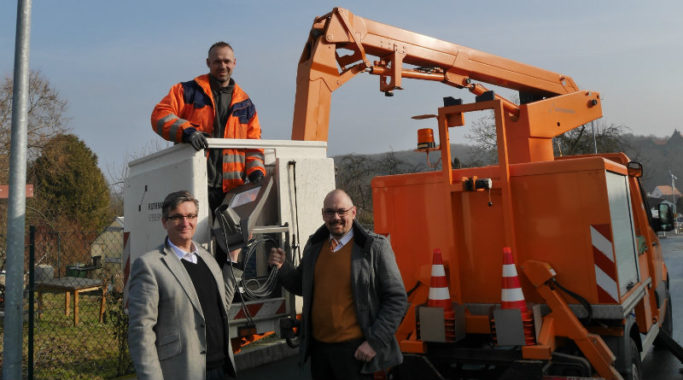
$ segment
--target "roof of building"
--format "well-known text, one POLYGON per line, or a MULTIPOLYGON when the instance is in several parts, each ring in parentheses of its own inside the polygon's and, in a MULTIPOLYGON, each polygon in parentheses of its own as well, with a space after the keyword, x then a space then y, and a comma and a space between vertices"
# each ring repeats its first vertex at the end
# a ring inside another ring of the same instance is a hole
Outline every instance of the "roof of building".
MULTIPOLYGON (((672 186, 668 185, 660 185, 655 187, 655 188, 651 194, 652 197, 656 198, 660 198, 668 196, 672 196, 672 186)), ((673 188, 675 196, 679 197, 683 195, 681 193, 677 188, 673 188)))

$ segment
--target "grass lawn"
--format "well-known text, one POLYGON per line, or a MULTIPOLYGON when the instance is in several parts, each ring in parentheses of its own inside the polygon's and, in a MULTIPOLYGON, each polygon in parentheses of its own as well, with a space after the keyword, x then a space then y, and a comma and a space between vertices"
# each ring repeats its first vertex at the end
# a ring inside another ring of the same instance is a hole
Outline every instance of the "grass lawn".
MULTIPOLYGON (((71 305, 69 315, 65 316, 65 293, 43 293, 43 305, 40 317, 36 305, 34 337, 34 379, 112 379, 133 371, 126 345, 120 356, 120 337, 125 342, 127 338, 125 330, 127 323, 121 311, 121 300, 108 296, 104 323, 99 323, 100 294, 95 293, 81 294, 79 300, 79 326, 73 326, 73 305, 71 305)), ((24 321, 24 341, 23 345, 24 355, 23 365, 26 369, 28 354, 28 322, 25 314, 24 321)), ((0 340, 0 351, 4 343, 0 340)), ((0 325, 0 332, 5 329, 0 325)))

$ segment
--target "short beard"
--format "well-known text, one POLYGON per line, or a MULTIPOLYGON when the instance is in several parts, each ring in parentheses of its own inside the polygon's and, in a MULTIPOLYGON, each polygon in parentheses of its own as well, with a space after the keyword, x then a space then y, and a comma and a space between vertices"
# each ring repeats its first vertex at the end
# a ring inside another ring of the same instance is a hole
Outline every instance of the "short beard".
POLYGON ((231 74, 229 73, 227 76, 227 77, 226 81, 222 81, 215 77, 213 74, 209 73, 210 78, 217 84, 221 86, 219 87, 227 87, 230 83, 231 78, 231 74))

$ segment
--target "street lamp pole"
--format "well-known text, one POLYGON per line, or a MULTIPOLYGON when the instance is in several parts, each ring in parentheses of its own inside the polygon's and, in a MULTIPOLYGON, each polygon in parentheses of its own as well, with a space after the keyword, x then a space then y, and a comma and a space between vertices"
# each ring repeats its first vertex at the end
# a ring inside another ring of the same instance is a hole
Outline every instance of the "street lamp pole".
POLYGON ((672 186, 671 184, 672 190, 672 196, 673 206, 674 216, 678 215, 677 214, 676 205, 676 199, 675 190, 676 190, 675 186, 675 182, 678 178, 673 174, 671 170, 669 170, 670 176, 671 176, 672 186))
POLYGON ((3 354, 2 377, 6 379, 18 379, 22 378, 23 327, 23 285, 24 261, 26 165, 28 112, 30 27, 31 13, 31 0, 18 0, 15 45, 12 115, 9 190, 7 217, 7 249, 4 329, 3 330, 3 354))
POLYGON ((591 121, 592 135, 593 135, 594 149, 595 154, 598 154, 597 143, 594 121, 591 121))

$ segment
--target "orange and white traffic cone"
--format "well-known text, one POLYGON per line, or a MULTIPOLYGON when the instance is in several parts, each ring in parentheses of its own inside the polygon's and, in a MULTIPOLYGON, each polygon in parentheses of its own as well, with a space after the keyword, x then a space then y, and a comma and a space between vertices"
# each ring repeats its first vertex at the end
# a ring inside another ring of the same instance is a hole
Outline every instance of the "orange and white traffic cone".
POLYGON ((535 345, 533 317, 527 306, 521 286, 516 267, 514 263, 510 247, 503 247, 503 271, 502 276, 501 309, 519 309, 521 313, 522 321, 524 329, 525 341, 527 345, 535 345))
POLYGON ((448 281, 445 272, 442 256, 440 249, 435 249, 433 253, 433 259, 428 300, 428 306, 433 307, 441 307, 445 309, 451 309, 451 301, 448 286, 448 281))
POLYGON ((440 249, 434 249, 433 254, 433 259, 430 284, 427 306, 432 307, 439 307, 444 309, 444 317, 446 341, 455 341, 455 314, 453 310, 448 286, 448 282, 443 263, 442 255, 440 249))

